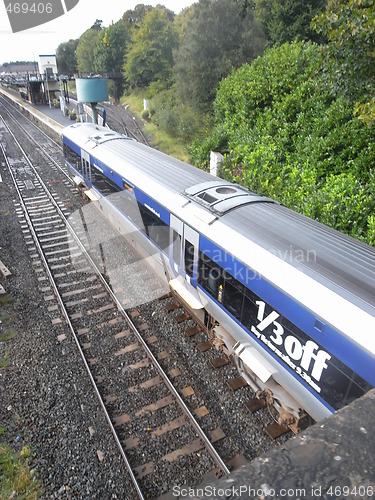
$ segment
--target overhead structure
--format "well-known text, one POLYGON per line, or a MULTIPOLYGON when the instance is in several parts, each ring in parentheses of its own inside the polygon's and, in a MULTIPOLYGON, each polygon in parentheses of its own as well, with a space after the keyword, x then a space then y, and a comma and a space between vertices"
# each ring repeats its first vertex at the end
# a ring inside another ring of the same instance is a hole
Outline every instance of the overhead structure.
POLYGON ((76 78, 76 84, 77 98, 79 102, 90 104, 92 108, 93 112, 92 119, 93 123, 97 123, 97 112, 96 105, 100 102, 108 100, 108 78, 76 78))

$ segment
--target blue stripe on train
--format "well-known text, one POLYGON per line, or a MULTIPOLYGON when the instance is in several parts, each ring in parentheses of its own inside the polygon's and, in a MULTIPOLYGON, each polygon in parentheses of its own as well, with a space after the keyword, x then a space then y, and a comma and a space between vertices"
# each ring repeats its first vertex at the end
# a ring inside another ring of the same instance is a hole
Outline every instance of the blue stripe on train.
POLYGON ((296 372, 289 367, 274 353, 270 350, 265 347, 264 343, 251 334, 237 319, 229 313, 222 306, 218 301, 214 299, 199 285, 198 286, 201 292, 208 296, 210 300, 213 300, 216 304, 218 306, 241 328, 245 331, 246 334, 260 346, 262 350, 266 349, 268 354, 269 354, 282 366, 283 370, 287 370, 298 382, 298 383, 302 385, 324 406, 333 414, 336 410, 324 400, 311 386, 300 377, 296 373, 296 372))
MULTIPOLYGON (((375 386, 375 360, 344 336, 329 325, 325 325, 322 333, 315 328, 316 320, 320 320, 298 303, 248 268, 242 263, 217 246, 211 241, 200 234, 200 250, 213 260, 239 281, 298 327, 313 339, 372 385, 375 386)), ((276 359, 282 361, 270 351, 266 350, 276 359)), ((263 342, 261 347, 265 348, 263 342)))

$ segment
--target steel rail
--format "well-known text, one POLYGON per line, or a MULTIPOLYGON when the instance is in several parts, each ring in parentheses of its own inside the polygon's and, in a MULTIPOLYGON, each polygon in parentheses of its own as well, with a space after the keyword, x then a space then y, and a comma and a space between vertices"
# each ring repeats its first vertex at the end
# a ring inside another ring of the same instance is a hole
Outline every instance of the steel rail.
MULTIPOLYGON (((14 116, 5 108, 5 110, 9 117, 17 124, 28 137, 40 150, 43 155, 47 158, 56 166, 72 185, 74 184, 71 178, 67 172, 65 172, 52 156, 51 156, 43 149, 41 149, 38 143, 26 129, 19 124, 14 116)), ((18 110, 14 108, 17 112, 21 114, 27 120, 40 132, 49 140, 62 150, 62 146, 56 142, 43 131, 36 126, 35 123, 30 120, 18 110)))
POLYGON ((155 357, 137 329, 129 316, 105 279, 95 263, 89 254, 60 208, 51 195, 49 191, 29 160, 26 154, 10 130, 14 139, 25 156, 26 160, 35 173, 43 188, 63 220, 67 228, 87 259, 89 263, 97 274, 101 282, 116 305, 118 310, 127 322, 142 346, 150 360, 159 373, 162 378, 165 382, 169 390, 175 398, 181 409, 189 420, 210 454, 214 462, 223 473, 229 475, 230 471, 211 443, 209 439, 199 425, 195 418, 190 411, 155 357))
MULTIPOLYGON (((52 142, 58 147, 62 149, 62 148, 61 144, 57 142, 45 132, 41 129, 31 120, 18 109, 10 102, 8 102, 0 93, 0 100, 2 99, 9 106, 26 120, 43 135, 52 142)), ((9 116, 15 121, 16 121, 15 117, 11 114, 4 104, 5 103, 1 103, 8 115, 9 116)), ((29 135, 25 130, 23 131, 29 135)))

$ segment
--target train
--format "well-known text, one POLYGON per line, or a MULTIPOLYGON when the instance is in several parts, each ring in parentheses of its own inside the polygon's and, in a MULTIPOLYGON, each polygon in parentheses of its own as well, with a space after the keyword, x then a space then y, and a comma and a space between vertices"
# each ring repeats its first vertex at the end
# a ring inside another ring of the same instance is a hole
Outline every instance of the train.
POLYGON ((222 179, 118 133, 91 123, 77 123, 63 129, 62 138, 65 161, 72 177, 120 233, 129 238, 141 255, 152 256, 154 271, 164 280, 197 322, 206 328, 216 348, 232 359, 241 376, 252 389, 257 398, 273 408, 279 422, 298 432, 307 420, 318 422, 362 395, 375 386, 375 248, 295 212, 279 203, 222 179))

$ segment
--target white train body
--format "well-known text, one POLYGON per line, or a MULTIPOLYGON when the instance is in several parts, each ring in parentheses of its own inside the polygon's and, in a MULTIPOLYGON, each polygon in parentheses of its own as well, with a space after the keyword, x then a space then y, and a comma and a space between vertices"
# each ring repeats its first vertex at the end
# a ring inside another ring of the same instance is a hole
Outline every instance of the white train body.
POLYGON ((154 268, 170 285, 201 322, 211 325, 219 346, 233 358, 241 374, 254 389, 267 394, 286 423, 297 421, 306 411, 314 420, 320 420, 365 392, 375 384, 375 249, 294 212, 266 198, 258 196, 241 187, 216 178, 198 169, 118 134, 92 124, 76 124, 64 129, 63 138, 65 157, 73 175, 80 177, 100 208, 119 231, 130 238, 143 256, 153 255, 154 268))

